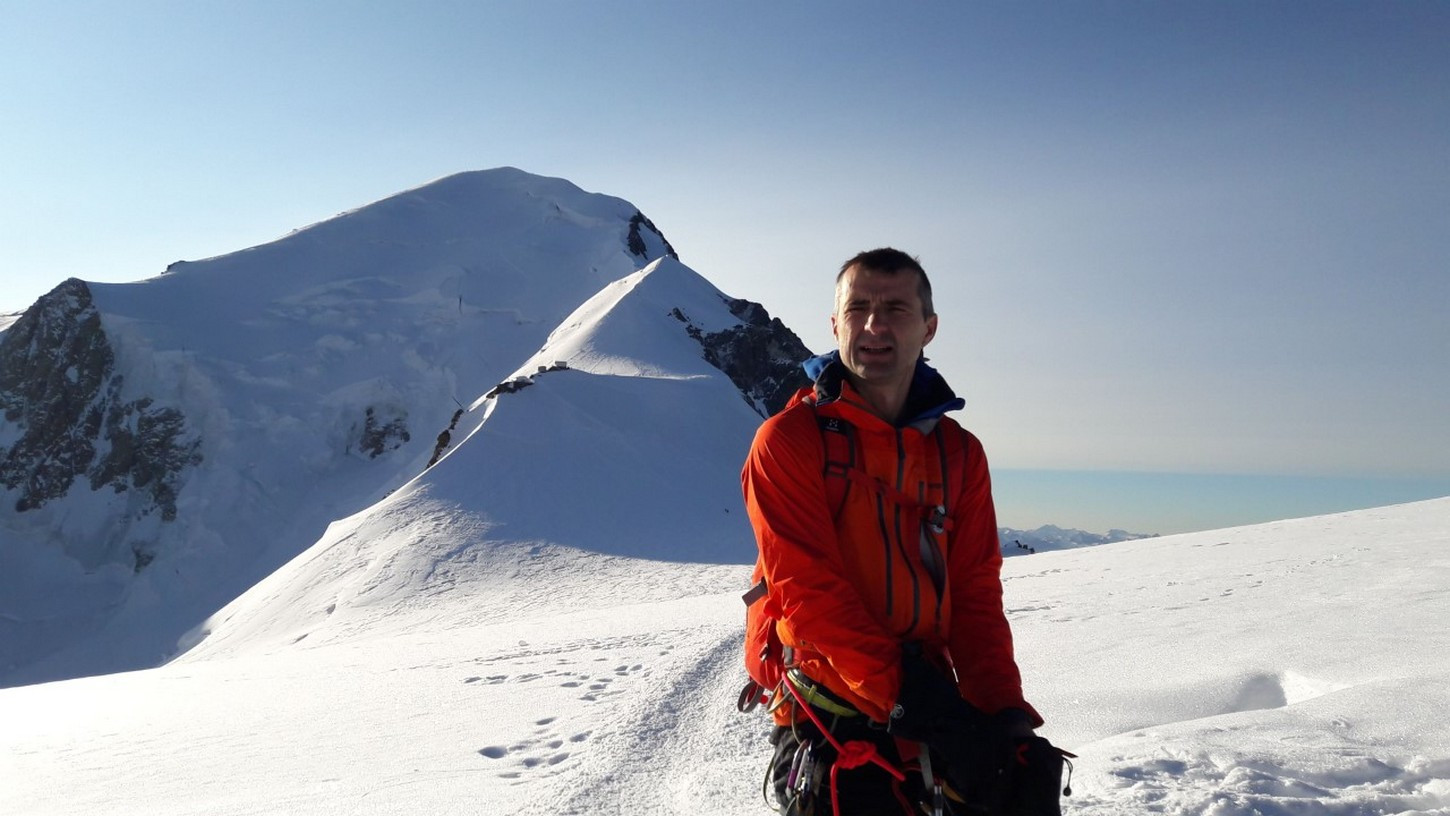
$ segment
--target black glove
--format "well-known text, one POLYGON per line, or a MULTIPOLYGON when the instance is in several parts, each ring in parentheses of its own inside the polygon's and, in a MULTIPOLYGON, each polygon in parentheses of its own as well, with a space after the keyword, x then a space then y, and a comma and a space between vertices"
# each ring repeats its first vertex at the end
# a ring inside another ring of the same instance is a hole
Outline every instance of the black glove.
POLYGON ((1059 795, 1065 792, 1062 777, 1066 757, 1071 755, 1052 745, 1047 739, 1035 735, 1014 738, 1011 764, 1008 773, 1009 780, 1002 812, 1011 816, 1061 816, 1059 795))
POLYGON ((888 733, 903 739, 930 743, 944 734, 960 731, 978 732, 986 727, 988 718, 962 698, 955 685, 947 676, 914 650, 906 650, 903 655, 901 688, 887 724, 888 733))
POLYGON ((1032 717, 1020 709, 1008 708, 988 717, 961 697, 954 683, 913 648, 903 653, 901 688, 887 724, 888 733, 900 738, 924 743, 946 763, 945 776, 971 812, 1029 816, 1061 816, 1059 797, 1066 753, 1032 732, 1032 717))
POLYGON ((984 714, 961 697, 954 683, 943 673, 913 650, 907 650, 903 655, 901 689, 887 725, 888 732, 900 738, 924 743, 946 763, 944 774, 952 786, 971 806, 991 810, 1006 798, 1011 748, 1005 723, 984 714))

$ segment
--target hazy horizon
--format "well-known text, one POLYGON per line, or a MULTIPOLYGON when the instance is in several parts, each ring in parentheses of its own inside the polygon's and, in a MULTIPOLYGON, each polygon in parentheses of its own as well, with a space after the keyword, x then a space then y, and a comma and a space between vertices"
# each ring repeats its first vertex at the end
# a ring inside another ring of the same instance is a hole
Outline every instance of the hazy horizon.
POLYGON ((994 467, 993 478, 999 525, 1028 531, 1047 524, 1101 534, 1115 528, 1138 534, 1172 535, 1359 510, 1450 497, 1450 477, 1376 477, 1092 471, 1031 470, 994 467), (1041 518, 1045 506, 1055 518, 1041 518))

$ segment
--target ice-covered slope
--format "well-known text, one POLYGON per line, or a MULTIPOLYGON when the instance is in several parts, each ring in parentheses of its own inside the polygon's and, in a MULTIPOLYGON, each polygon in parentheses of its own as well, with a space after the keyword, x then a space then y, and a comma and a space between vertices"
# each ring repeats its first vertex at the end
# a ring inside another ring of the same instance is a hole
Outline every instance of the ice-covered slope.
MULTIPOLYGON (((530 362, 567 315, 603 288, 674 252, 648 219, 622 199, 584 192, 571 184, 506 168, 453 176, 336 217, 260 247, 172 268, 145 283, 100 285, 68 280, 0 336, 0 685, 151 665, 173 653, 178 636, 318 539, 331 521, 363 510, 422 471, 458 412, 530 362)), ((639 356, 641 367, 658 366, 649 355, 696 355, 696 372, 708 367, 699 338, 677 330, 672 341, 639 356)), ((785 328, 733 317, 734 331, 789 335, 785 328)), ((564 450, 552 447, 534 458, 555 467, 564 450)), ((561 379, 554 396, 567 401, 568 379, 561 379)), ((624 402, 649 394, 618 394, 624 402)))
MULTIPOLYGON (((456 584, 447 570, 392 571, 410 546, 437 555, 476 538, 428 503, 427 485, 420 481, 388 506, 333 531, 358 548, 392 535, 370 558, 336 570, 331 586, 386 589, 388 574, 410 574, 427 602, 401 607, 396 592, 335 598, 292 596, 315 615, 289 632, 241 625, 269 605, 256 594, 212 635, 232 634, 159 669, 0 691, 0 813, 233 814, 278 813, 763 814, 759 785, 767 753, 764 717, 736 714, 745 567, 627 558, 631 540, 594 536, 573 547, 500 539, 477 561, 432 558, 470 577, 456 584), (526 574, 535 591, 495 590, 526 574), (351 615, 351 628, 327 622, 334 601, 333 617, 351 615)), ((1442 629, 1450 609, 1450 498, 1369 511, 1045 553, 1005 564, 1006 598, 1029 696, 1048 718, 1046 734, 1080 754, 1066 813, 1258 816, 1265 814, 1439 814, 1450 810, 1450 655, 1442 629)))
POLYGON ((381 625, 399 627, 409 612, 420 612, 428 628, 448 620, 475 622, 484 598, 490 620, 500 623, 545 609, 565 611, 600 597, 614 599, 625 585, 638 603, 704 592, 721 573, 705 569, 700 580, 656 586, 633 578, 634 559, 740 565, 754 557, 753 535, 740 507, 738 469, 760 418, 723 372, 706 362, 687 325, 715 334, 739 325, 724 296, 696 273, 668 257, 607 287, 562 323, 535 358, 568 367, 540 372, 533 359, 520 370, 521 386, 480 399, 456 424, 461 440, 433 467, 373 507, 333 524, 318 543, 223 610, 196 635, 201 655, 289 643, 305 635, 312 643, 352 638, 381 625))

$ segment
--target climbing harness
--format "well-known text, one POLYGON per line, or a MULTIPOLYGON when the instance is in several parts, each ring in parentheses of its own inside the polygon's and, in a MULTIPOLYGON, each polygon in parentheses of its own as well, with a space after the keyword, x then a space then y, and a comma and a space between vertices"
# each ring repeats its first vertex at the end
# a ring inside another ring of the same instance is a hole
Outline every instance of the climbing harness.
POLYGON ((906 780, 904 772, 882 757, 874 744, 864 740, 849 740, 843 743, 836 738, 807 703, 794 683, 786 682, 785 687, 794 698, 802 711, 837 753, 837 759, 831 764, 830 781, 832 808, 834 816, 840 816, 840 806, 837 774, 840 769, 850 770, 870 763, 876 765, 895 779, 899 783, 906 780))

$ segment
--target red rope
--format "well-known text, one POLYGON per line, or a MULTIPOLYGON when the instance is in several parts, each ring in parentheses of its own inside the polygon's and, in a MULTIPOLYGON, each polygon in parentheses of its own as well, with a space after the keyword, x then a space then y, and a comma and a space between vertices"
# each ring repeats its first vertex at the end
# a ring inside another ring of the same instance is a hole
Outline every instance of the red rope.
POLYGON ((873 743, 863 740, 852 740, 841 744, 824 725, 812 709, 802 698, 794 683, 787 679, 783 683, 791 693, 800 708, 837 752, 837 759, 833 762, 830 777, 832 805, 834 816, 840 816, 837 779, 837 771, 843 768, 849 770, 871 763, 875 764, 893 777, 899 783, 905 781, 905 773, 882 757, 873 743))

